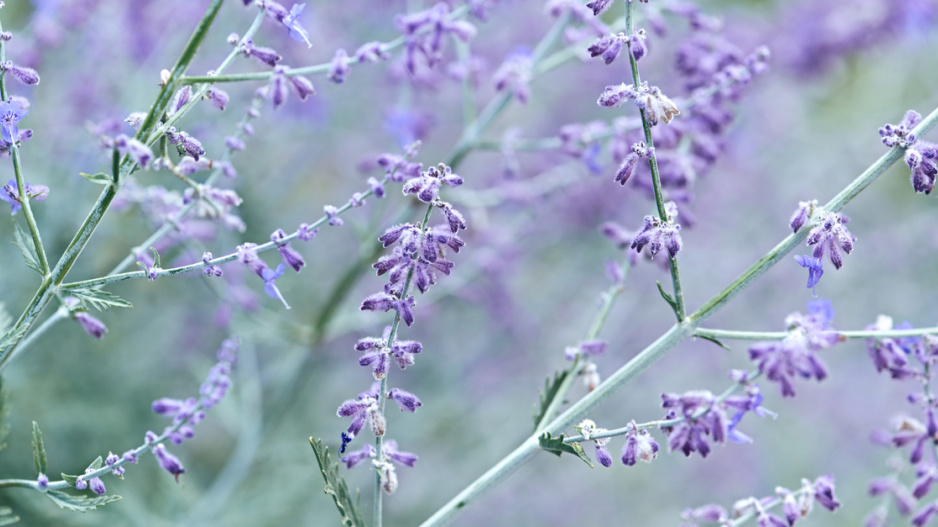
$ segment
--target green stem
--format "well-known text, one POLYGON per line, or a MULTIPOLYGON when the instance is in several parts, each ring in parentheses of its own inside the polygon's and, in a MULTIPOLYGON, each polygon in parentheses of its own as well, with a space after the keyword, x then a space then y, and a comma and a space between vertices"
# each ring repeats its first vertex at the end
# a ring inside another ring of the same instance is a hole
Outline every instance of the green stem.
MULTIPOLYGON (((566 396, 575 381, 580 370, 580 362, 582 355, 577 355, 572 365, 566 369, 566 376, 545 410, 541 419, 535 428, 535 432, 539 431, 556 416, 559 407, 566 400, 566 396)), ((592 324, 584 340, 592 340, 597 338, 618 296, 625 291, 624 285, 620 283, 610 287, 603 296, 603 303, 592 324)), ((627 258, 622 269, 627 274, 631 267, 627 258)))
MULTIPOLYGON (((658 215, 662 222, 668 223, 669 219, 666 212, 657 159, 654 153, 654 146, 651 126, 646 116, 644 108, 639 108, 645 142, 651 153, 648 157, 658 215)), ((675 303, 672 307, 679 323, 686 317, 684 298, 676 256, 669 256, 669 264, 672 280, 673 296, 675 303)), ((633 80, 633 84, 636 90, 640 90, 641 82, 637 62, 631 52, 631 43, 629 42, 628 56, 633 80)), ((632 2, 626 2, 626 37, 631 37, 633 33, 632 8, 632 2)))
MULTIPOLYGON (((829 330, 832 332, 849 339, 872 339, 915 337, 938 334, 938 326, 934 327, 896 330, 868 330, 846 331, 829 330)), ((698 328, 695 332, 695 336, 719 339, 752 340, 782 340, 791 334, 787 332, 766 332, 742 331, 698 328)))
MULTIPOLYGON (((25 180, 23 176, 19 150, 16 142, 17 138, 11 138, 15 142, 9 147, 13 164, 16 183, 22 209, 37 252, 44 279, 49 273, 49 265, 36 220, 31 209, 30 200, 25 189, 25 180)), ((8 101, 8 96, 5 81, 6 77, 4 73, 0 77, 0 101, 8 101)), ((0 40, 0 62, 5 62, 5 40, 0 40)), ((0 34, 3 30, 0 23, 0 34)))
MULTIPOLYGON (((659 429, 663 427, 674 426, 688 420, 685 416, 674 418, 651 421, 639 424, 631 425, 631 424, 621 428, 591 434, 589 440, 581 435, 565 437, 563 443, 571 443, 589 441, 596 439, 619 436, 635 431, 645 429, 659 429)), ((714 405, 721 403, 742 387, 755 380, 761 376, 761 372, 754 370, 747 375, 745 382, 739 383, 734 383, 727 388, 718 396, 714 400, 714 405)), ((704 408, 697 411, 690 419, 698 419, 710 411, 712 407, 704 408)))
MULTIPOLYGON (((453 166, 458 165, 469 152, 473 150, 480 134, 508 104, 512 98, 512 94, 506 91, 498 95, 486 106, 475 120, 465 128, 462 135, 447 158, 446 164, 453 166)), ((569 14, 565 14, 558 19, 532 52, 532 68, 535 68, 540 61, 561 36, 570 19, 569 14)))
MULTIPOLYGON (((181 85, 205 83, 222 83, 252 81, 267 81, 273 77, 274 72, 259 72, 255 73, 246 73, 211 76, 185 76, 180 81, 181 85)), ((288 76, 322 74, 328 73, 331 69, 331 63, 321 64, 291 69, 282 74, 288 76)), ((386 51, 391 51, 405 44, 408 39, 404 36, 400 36, 384 44, 382 48, 386 51)), ((451 12, 446 19, 450 20, 461 18, 469 12, 469 5, 463 5, 451 12)), ((431 28, 425 28, 421 33, 429 32, 431 28)), ((361 63, 351 63, 351 67, 361 63)), ((237 53, 237 45, 234 52, 237 53)))
MULTIPOLYGON (((374 527, 382 527, 382 515, 383 495, 381 481, 381 471, 375 474, 374 497, 374 527)), ((378 395, 378 402, 380 414, 385 415, 388 376, 387 372, 380 380, 380 389, 378 395)), ((387 342, 389 349, 395 341, 401 320, 401 313, 397 311, 393 320, 387 342)), ((401 300, 406 299, 408 294, 414 273, 415 266, 411 266, 405 279, 401 293, 397 299, 401 300)), ((375 448, 379 460, 388 461, 383 454, 383 434, 375 437, 375 448)), ((432 202, 427 208, 421 226, 426 229, 433 207, 432 202)))

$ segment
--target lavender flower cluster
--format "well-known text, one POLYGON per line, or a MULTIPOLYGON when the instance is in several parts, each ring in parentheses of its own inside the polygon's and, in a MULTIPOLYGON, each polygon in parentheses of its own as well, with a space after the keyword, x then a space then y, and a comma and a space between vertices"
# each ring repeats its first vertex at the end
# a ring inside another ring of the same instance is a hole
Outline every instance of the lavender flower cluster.
MULTIPOLYGON (((831 418, 830 404, 863 408, 864 427, 890 404, 866 385, 885 372, 912 407, 872 441, 898 453, 865 489, 878 502, 862 522, 884 526, 896 517, 922 527, 938 520, 938 502, 930 492, 938 476, 938 399, 931 389, 938 329, 879 317, 867 327, 873 306, 912 318, 933 316, 927 300, 932 273, 921 271, 933 240, 917 204, 931 195, 938 175, 938 145, 924 139, 938 117, 913 111, 879 129, 881 156, 791 145, 825 133, 847 145, 853 135, 874 141, 879 114, 863 134, 827 133, 831 123, 854 128, 845 114, 873 115, 875 104, 859 101, 869 112, 843 112, 851 87, 903 62, 891 58, 934 43, 937 0, 883 5, 872 0, 762 3, 746 15, 687 0, 441 0, 401 3, 282 3, 274 0, 130 2, 111 0, 38 0, 1 6, 0 61, 0 165, 7 167, 0 193, 13 221, 0 232, 15 247, 0 253, 0 375, 0 447, 17 444, 20 412, 44 412, 46 440, 33 422, 34 479, 0 478, 0 488, 28 488, 70 511, 97 511, 92 521, 150 523, 158 513, 184 524, 322 523, 338 511, 342 525, 414 524, 425 513, 424 527, 443 525, 466 513, 468 524, 641 522, 665 506, 685 524, 793 526, 819 505, 846 523, 860 522, 855 504, 842 507, 833 482, 868 481, 871 471, 822 453, 859 447, 838 435, 855 410, 831 418), (147 452, 181 485, 148 489, 147 510, 120 509, 111 482, 147 452), (46 448, 67 451, 72 465, 121 427, 145 435, 139 447, 95 459, 83 472, 50 480, 46 448), (542 450, 561 456, 548 483, 487 508, 484 496, 542 450), (195 398, 156 398, 150 409, 170 421, 160 431, 131 403, 187 387, 200 349, 228 334, 195 398), (819 414, 831 444, 771 449, 774 435, 805 436, 819 414), (821 475, 764 495, 784 455, 794 468, 821 475), (612 487, 571 467, 573 458, 623 471, 612 487), (909 168, 913 192, 872 185, 901 161, 909 168), (732 479, 759 485, 732 506, 689 504, 723 501, 732 479), (705 488, 663 474, 687 468, 721 476, 705 488), (323 480, 295 449, 298 433, 309 437, 323 480), (786 173, 817 170, 825 179, 783 186, 786 173), (533 430, 508 413, 534 401, 533 430), (862 338, 874 367, 852 368, 862 338), (370 522, 353 487, 369 483, 370 522), (759 326, 783 317, 783 331, 724 329, 759 326), (347 367, 350 344, 368 382, 347 367), (743 307, 735 316, 713 316, 730 302, 743 307), (583 296, 603 287, 594 314, 583 296), (409 415, 407 423, 394 421, 388 402, 409 415), (740 294, 757 281, 764 299, 740 294), (364 278, 372 270, 385 281, 379 289, 364 278), (744 353, 713 354, 745 341, 744 353), (633 382, 653 367, 662 377, 633 382), (211 409, 218 419, 194 432, 211 409), (232 388, 239 396, 215 410, 232 388), (637 416, 660 404, 651 421, 637 416), (412 468, 402 486, 397 467, 412 468), (764 455, 773 463, 740 463, 764 455)), ((47 524, 59 518, 12 495, 0 521, 47 524)), ((896 91, 876 98, 894 115, 922 100, 896 91)), ((20 470, 0 457, 0 473, 20 470)))

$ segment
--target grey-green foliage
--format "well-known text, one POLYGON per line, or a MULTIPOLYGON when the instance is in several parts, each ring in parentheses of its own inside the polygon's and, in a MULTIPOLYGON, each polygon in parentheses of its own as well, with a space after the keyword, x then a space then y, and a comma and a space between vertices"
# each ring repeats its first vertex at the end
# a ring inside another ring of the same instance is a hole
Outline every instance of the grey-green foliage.
POLYGON ((50 490, 44 494, 63 509, 79 512, 86 512, 115 501, 121 500, 123 497, 116 495, 92 496, 78 495, 72 495, 62 491, 50 490))
POLYGON ((18 223, 14 222, 14 244, 18 246, 23 256, 26 265, 42 275, 42 270, 33 240, 22 228, 18 223))
POLYGON ((33 421, 33 432, 32 430, 33 439, 32 443, 34 463, 37 474, 39 473, 46 474, 47 472, 47 466, 46 453, 43 444, 41 431, 36 421, 33 421))
POLYGON ((564 434, 553 438, 549 433, 545 432, 543 435, 539 436, 539 444, 542 449, 558 456, 558 457, 565 453, 576 455, 588 465, 593 468, 592 460, 586 455, 582 446, 580 443, 564 443, 564 434))
POLYGON ((133 307, 131 303, 103 290, 90 288, 67 289, 68 294, 77 298, 86 309, 89 305, 100 311, 109 309, 111 307, 124 307, 128 308, 133 307))
POLYGON ((324 489, 325 493, 331 495, 341 516, 342 525, 349 527, 365 527, 366 525, 359 511, 360 494, 356 492, 354 503, 345 480, 339 475, 338 464, 332 461, 328 448, 323 445, 322 440, 309 438, 326 485, 324 489))
POLYGON ((539 401, 535 405, 535 411, 533 416, 534 424, 534 430, 536 431, 542 420, 546 417, 546 413, 551 403, 557 395, 559 390, 567 376, 570 372, 566 370, 555 372, 553 378, 549 377, 546 379, 544 389, 539 392, 539 401))

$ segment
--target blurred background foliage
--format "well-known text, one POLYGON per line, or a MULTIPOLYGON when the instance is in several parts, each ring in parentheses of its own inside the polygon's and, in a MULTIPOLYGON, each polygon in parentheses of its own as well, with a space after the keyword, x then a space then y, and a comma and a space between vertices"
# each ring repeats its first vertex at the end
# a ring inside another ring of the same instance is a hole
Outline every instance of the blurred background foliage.
MULTIPOLYGON (((348 212, 342 228, 325 228, 314 241, 293 243, 307 257, 308 268, 277 281, 293 310, 262 294, 261 282, 229 263, 225 281, 209 282, 200 275, 118 283, 111 289, 135 307, 99 315, 111 331, 98 343, 71 321, 59 323, 13 364, 3 379, 11 404, 9 445, 0 457, 1 476, 31 478, 30 421, 41 424, 52 473, 79 473, 94 457, 140 445, 146 429, 161 430, 165 420, 148 410, 154 398, 194 396, 222 340, 233 333, 243 340, 233 389, 184 446, 172 448, 188 470, 177 485, 149 456, 105 484, 124 500, 83 516, 62 511, 34 491, 8 490, 0 495, 30 525, 336 525, 338 517, 325 493, 307 438, 322 437, 334 450, 347 423, 334 415, 339 404, 370 386, 370 373, 356 364, 355 339, 379 333, 391 316, 359 311, 360 301, 384 283, 369 270, 382 229, 415 213, 393 185, 388 198, 348 212), (231 298, 236 291, 255 296, 252 309, 231 298), (233 311, 227 325, 218 324, 220 309, 233 311)), ((519 153, 513 173, 499 152, 474 152, 456 170, 467 184, 442 196, 463 209, 471 226, 453 274, 418 301, 417 323, 400 335, 425 344, 415 367, 390 373, 390 383, 418 394, 425 404, 415 416, 389 411, 389 435, 421 458, 414 469, 399 469, 400 489, 386 503, 386 525, 416 525, 530 434, 532 407, 546 375, 564 366, 563 349, 584 338, 607 284, 604 262, 624 257, 596 229, 609 219, 635 229, 653 206, 642 194, 612 183, 616 168, 604 150, 598 175, 581 161, 551 152, 519 153), (551 169, 564 183, 543 193, 523 184, 551 169), (494 206, 479 201, 486 190, 504 198, 494 206)), ((821 65, 806 67, 824 51, 810 39, 843 37, 874 23, 891 4, 872 1, 777 2, 711 1, 703 9, 724 18, 727 36, 746 53, 763 43, 774 51, 769 70, 747 88, 721 160, 695 185, 694 226, 683 231, 682 272, 688 307, 697 307, 788 234, 788 218, 801 199, 825 202, 885 151, 875 130, 911 108, 927 114, 936 103, 934 4, 917 0, 903 5, 931 7, 931 26, 913 18, 831 52, 821 65)), ((914 388, 877 376, 860 342, 851 342, 826 353, 831 379, 796 385, 797 398, 782 401, 776 386, 764 385, 765 406, 780 413, 778 420, 747 419, 743 427, 755 444, 718 446, 707 460, 663 453, 652 465, 589 469, 577 460, 541 455, 460 516, 456 525, 678 524, 683 508, 771 494, 776 485, 796 487, 801 478, 833 473, 844 506, 833 520, 821 513, 804 523, 856 525, 876 505, 865 496, 869 478, 886 473, 890 453, 869 443, 868 434, 904 408, 904 395, 914 388)), ((38 68, 43 80, 36 88, 11 87, 33 104, 21 125, 36 134, 22 151, 28 181, 50 186, 50 198, 35 208, 50 255, 60 255, 100 190, 77 175, 106 170, 109 156, 92 130, 102 122, 146 110, 157 92, 160 69, 170 67, 208 1, 15 0, 0 11, 4 30, 13 32, 6 58, 38 68)), ((367 187, 363 163, 401 148, 393 123, 409 119, 426 123, 419 160, 427 166, 443 160, 464 126, 460 84, 441 75, 436 86, 413 86, 404 79, 396 55, 392 62, 356 67, 341 86, 316 76, 317 95, 303 104, 294 97, 276 112, 265 104, 246 152, 233 159, 245 233, 220 230, 214 240, 164 252, 164 261, 192 262, 203 249, 224 255, 245 241, 264 242, 275 228, 291 231, 367 187)), ((913 194, 905 167, 896 166, 845 209, 858 240, 842 271, 825 273, 817 294, 833 301, 838 329, 861 329, 883 313, 919 326, 935 324, 936 235, 933 198, 913 194)), ((572 61, 534 81, 529 104, 512 103, 483 137, 497 140, 513 129, 524 138, 552 137, 565 124, 618 117, 633 111, 600 109, 594 101, 605 86, 627 79, 626 61, 572 61)), ((748 367, 745 343, 731 343, 732 353, 702 341, 683 343, 601 408, 592 418, 607 428, 661 417, 660 393, 703 389, 723 391, 728 369, 748 367)), ((395 39, 394 15, 426 7, 422 2, 348 0, 308 3, 303 19, 315 45, 308 50, 267 21, 254 42, 275 48, 295 67, 328 62, 337 48, 395 39)), ((598 360, 601 374, 611 373, 671 325, 673 318, 653 283, 670 281, 656 265, 637 266, 601 335, 611 350, 598 360)), ((708 322, 708 327, 775 331, 811 298, 804 270, 788 258, 708 322)), ((539 1, 505 0, 493 10, 469 48, 481 63, 475 102, 479 107, 493 97, 491 74, 512 50, 533 46, 552 23, 539 1)), ((134 206, 108 214, 68 281, 102 276, 155 228, 134 206)), ((224 85, 232 99, 226 111, 200 104, 180 125, 202 141, 210 157, 218 155, 260 83, 224 85)), ((232 1, 225 5, 191 72, 196 75, 213 68, 227 52, 226 35, 243 32, 255 13, 232 1)), ((10 244, 0 254, 0 300, 16 316, 39 283, 10 244)), ((642 77, 678 95, 672 55, 687 28, 674 21, 665 40, 652 35, 642 77)), ((361 467, 344 473, 370 510, 371 471, 361 467)), ((181 183, 164 172, 142 172, 136 183, 181 191, 181 183)), ((262 71, 252 60, 238 59, 231 71, 262 71)), ((0 221, 0 237, 12 239, 12 223, 0 221)), ((0 164, 0 181, 13 177, 9 161, 0 164)))

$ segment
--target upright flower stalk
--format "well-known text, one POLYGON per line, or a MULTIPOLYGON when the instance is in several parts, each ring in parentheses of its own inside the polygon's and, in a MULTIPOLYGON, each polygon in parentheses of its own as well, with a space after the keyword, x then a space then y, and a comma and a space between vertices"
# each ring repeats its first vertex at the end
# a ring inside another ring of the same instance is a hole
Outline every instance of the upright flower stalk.
MULTIPOLYGON (((651 128, 660 120, 666 124, 679 112, 670 100, 663 96, 648 96, 644 105, 639 107, 645 144, 643 146, 645 150, 651 174, 656 206, 659 220, 668 225, 671 221, 663 195, 657 158, 654 152, 654 142, 651 128)), ((632 13, 632 0, 625 2, 626 41, 630 51, 628 55, 633 84, 638 90, 642 85, 637 61, 645 55, 644 31, 639 35, 634 32, 632 13)), ((672 279, 673 294, 671 298, 666 297, 675 313, 678 322, 682 322, 686 316, 683 293, 676 253, 669 248, 669 266, 672 279)), ((681 227, 675 224, 678 230, 681 227)))

